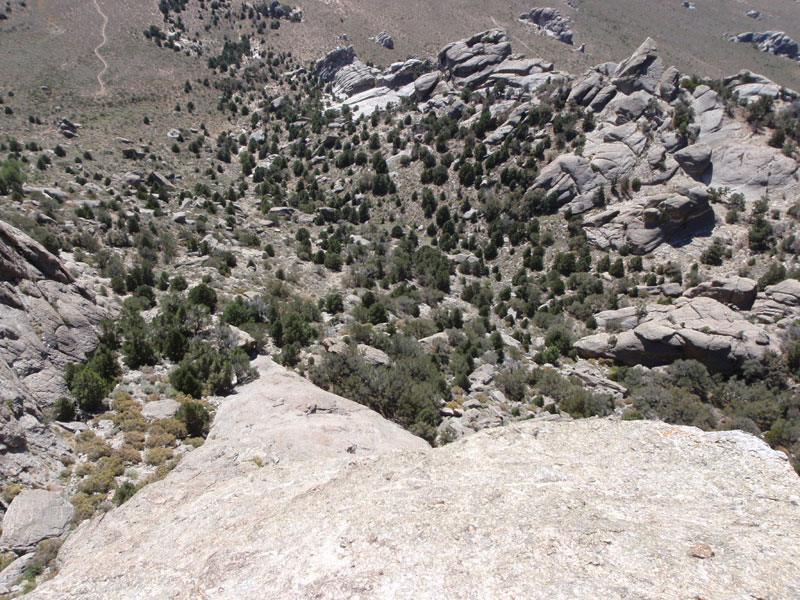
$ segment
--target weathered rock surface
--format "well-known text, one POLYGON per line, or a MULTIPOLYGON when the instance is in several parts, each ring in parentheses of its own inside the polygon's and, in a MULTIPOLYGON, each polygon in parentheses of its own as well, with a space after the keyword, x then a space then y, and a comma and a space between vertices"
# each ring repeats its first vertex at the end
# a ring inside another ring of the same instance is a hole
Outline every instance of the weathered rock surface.
POLYGON ((753 44, 759 51, 781 56, 785 56, 794 60, 798 60, 798 43, 782 31, 767 31, 763 32, 745 32, 729 38, 733 42, 753 44))
POLYGON ((735 144, 714 149, 712 155, 713 173, 709 183, 715 187, 727 187, 753 197, 764 194, 765 188, 775 188, 796 185, 798 162, 782 154, 780 150, 765 146, 735 144))
POLYGON ((793 279, 787 279, 779 283, 765 288, 765 293, 773 300, 780 303, 792 306, 796 306, 800 305, 800 281, 793 279))
POLYGON ((643 90, 651 94, 656 94, 662 77, 664 73, 664 67, 658 52, 657 46, 654 40, 647 38, 631 57, 620 63, 613 75, 614 82, 617 88, 625 94, 629 94, 635 91, 643 90))
POLYGON ((593 419, 576 422, 529 422, 484 431, 435 450, 360 406, 321 391, 263 359, 261 380, 247 386, 222 406, 207 443, 187 456, 164 480, 144 488, 120 508, 80 527, 61 548, 59 573, 28 596, 37 600, 161 598, 183 599, 266 598, 593 598, 727 597, 732 589, 751 597, 790 598, 800 593, 796 566, 800 558, 800 484, 784 457, 757 439, 741 432, 703 433, 696 429, 649 422, 617 422, 593 419), (700 543, 710 547, 713 557, 702 560, 691 554, 700 543))
POLYGON ((345 66, 351 64, 355 59, 355 52, 352 46, 335 48, 325 56, 317 61, 315 66, 317 74, 321 80, 328 83, 333 82, 335 76, 338 71, 345 66))
POLYGON ((37 489, 21 491, 13 500, 3 518, 2 525, 2 536, 0 540, 0 546, 18 552, 33 550, 39 542, 47 538, 58 537, 67 532, 75 510, 66 498, 58 493, 37 489))
POLYGON ((729 277, 731 278, 720 279, 704 282, 697 286, 686 291, 685 296, 690 297, 704 296, 712 298, 719 302, 744 310, 749 310, 755 301, 757 293, 757 282, 751 279, 740 277, 729 277))
POLYGON ((506 31, 499 29, 493 29, 447 45, 438 53, 438 61, 439 69, 445 73, 453 82, 456 87, 465 87, 474 89, 486 81, 493 72, 495 66, 502 62, 511 52, 511 46, 506 31))
POLYGON ((6 567, 0 574, 0 594, 6 594, 10 593, 12 587, 16 584, 24 574, 29 565, 34 558, 34 553, 30 553, 19 557, 6 567))
POLYGON ((394 41, 390 35, 386 31, 382 31, 373 38, 371 38, 375 43, 388 49, 394 49, 394 41))
POLYGON ((142 408, 142 414, 145 418, 152 419, 172 418, 176 413, 180 405, 177 401, 170 399, 165 399, 146 403, 142 408))
POLYGON ((712 153, 711 148, 703 144, 694 144, 682 149, 675 153, 674 158, 685 172, 692 177, 699 178, 708 168, 711 163, 711 157, 712 153))
POLYGON ((68 363, 81 361, 96 348, 98 342, 93 327, 103 318, 112 314, 110 308, 96 303, 95 299, 75 283, 74 278, 59 259, 23 232, 0 220, 0 472, 19 477, 22 482, 42 484, 47 481, 39 468, 46 464, 53 469, 61 468, 56 458, 65 451, 65 446, 42 423, 44 410, 66 391, 62 371, 68 363))
POLYGON ((344 66, 335 73, 333 80, 333 91, 338 95, 351 96, 375 87, 377 80, 375 74, 372 69, 357 59, 351 63, 344 66))
POLYGON ((561 42, 571 45, 573 44, 573 33, 570 28, 570 19, 564 17, 559 10, 552 8, 534 8, 530 11, 520 15, 519 20, 524 23, 528 23, 534 25, 543 34, 553 38, 561 42))
MULTIPOLYGON (((761 358, 767 349, 778 350, 778 345, 762 326, 752 323, 742 314, 711 298, 705 297, 687 298, 682 296, 671 305, 650 304, 631 315, 626 315, 623 323, 632 328, 617 334, 599 333, 584 338, 575 343, 578 353, 585 358, 610 358, 628 365, 656 366, 670 363, 678 359, 695 359, 706 365, 711 371, 729 373, 747 360, 761 358)), ((612 319, 609 314, 605 319, 607 325, 612 319)))
POLYGON ((590 192, 605 184, 607 180, 591 168, 591 163, 587 158, 571 154, 562 154, 543 169, 531 189, 543 189, 550 193, 555 193, 558 198, 559 205, 563 205, 579 195, 590 192))
POLYGON ((643 197, 619 204, 605 211, 584 220, 584 225, 589 241, 599 248, 612 248, 617 249, 627 246, 634 254, 645 254, 652 251, 664 242, 677 246, 685 243, 697 234, 710 232, 714 225, 714 214, 708 202, 709 196, 704 187, 688 189, 682 189, 675 193, 658 194, 643 197))

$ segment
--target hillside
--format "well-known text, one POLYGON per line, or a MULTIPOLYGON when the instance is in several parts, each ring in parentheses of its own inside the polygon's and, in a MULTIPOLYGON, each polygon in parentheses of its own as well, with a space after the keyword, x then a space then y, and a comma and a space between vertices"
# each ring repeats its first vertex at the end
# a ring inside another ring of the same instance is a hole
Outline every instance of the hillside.
MULTIPOLYGON (((313 514, 350 491, 390 506, 372 475, 387 470, 412 483, 415 461, 432 475, 385 513, 387 531, 413 553, 439 595, 457 595, 476 584, 466 572, 450 582, 428 553, 463 554, 467 542, 496 569, 485 595, 495 597, 510 547, 495 556, 480 536, 442 547, 402 532, 402 522, 452 529, 452 523, 415 512, 439 479, 461 497, 471 480, 506 507, 480 520, 474 494, 466 511, 483 527, 533 526, 512 483, 534 489, 548 462, 576 467, 535 505, 569 533, 580 564, 599 567, 596 590, 588 569, 575 590, 582 597, 663 593, 720 597, 735 581, 762 597, 791 597, 798 577, 781 562, 745 567, 750 555, 730 553, 738 538, 791 555, 792 536, 722 527, 735 504, 747 520, 796 520, 796 476, 800 468, 800 195, 800 97, 794 89, 793 12, 766 2, 756 16, 740 3, 580 3, 555 8, 450 2, 376 8, 365 2, 300 3, 172 0, 141 4, 99 0, 74 6, 13 1, 1 15, 0 154, 0 487, 3 533, 0 543, 0 592, 14 597, 44 584, 48 593, 120 595, 138 586, 156 596, 179 580, 224 578, 200 540, 232 548, 253 533, 246 506, 262 507, 279 539, 314 540, 338 532, 310 529, 305 518, 279 528, 290 503, 313 514), (631 498, 661 519, 624 521, 635 546, 648 549, 615 592, 608 579, 627 549, 600 561, 564 511, 574 490, 591 500, 593 515, 617 511, 631 498), (185 554, 178 568, 146 558, 172 528, 185 554), (230 541, 197 511, 226 510, 235 485, 251 491, 230 507, 230 541), (703 495, 701 505, 680 496, 674 508, 652 500, 662 482, 703 495), (85 571, 102 544, 115 536, 119 549, 96 575, 85 571), (713 574, 686 553, 702 542, 716 552, 713 574), (729 36, 778 28, 788 33, 757 37, 765 52, 729 36), (665 531, 674 509, 692 517, 672 542, 665 531), (669 556, 662 578, 641 579, 662 552, 669 556), (626 460, 608 465, 590 446, 612 448, 626 460), (580 481, 611 481, 594 497, 580 481), (758 485, 775 476, 763 507, 758 485), (126 559, 145 566, 124 575, 126 559), (701 493, 703 478, 719 495, 701 493)), ((358 589, 357 579, 386 596, 405 576, 388 568, 384 584, 365 571, 323 590, 334 561, 321 566, 313 583, 282 572, 275 596, 358 589)), ((513 596, 529 596, 539 583, 555 596, 566 563, 554 558, 551 575, 521 580, 513 596)), ((527 571, 547 557, 522 556, 527 571)), ((359 519, 341 523, 363 534, 359 519)))
POLYGON ((60 573, 29 596, 36 599, 197 598, 429 598, 510 597, 545 598, 661 598, 664 590, 682 597, 724 598, 735 588, 736 595, 789 599, 800 593, 797 565, 800 483, 781 455, 741 432, 711 433, 653 423, 612 423, 601 419, 570 423, 526 423, 488 431, 438 449, 426 449, 420 441, 353 403, 324 393, 268 361, 259 361, 260 379, 242 388, 221 410, 205 445, 186 458, 166 479, 143 490, 122 507, 74 532, 60 553, 60 573))

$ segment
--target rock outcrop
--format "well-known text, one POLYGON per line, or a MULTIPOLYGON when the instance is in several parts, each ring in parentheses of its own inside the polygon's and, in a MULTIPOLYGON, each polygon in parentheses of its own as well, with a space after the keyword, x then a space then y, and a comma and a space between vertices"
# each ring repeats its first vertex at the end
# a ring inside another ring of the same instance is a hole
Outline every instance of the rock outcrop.
POLYGON ((800 559, 800 482, 783 457, 756 438, 740 432, 704 433, 696 429, 649 422, 618 422, 594 419, 575 422, 529 422, 487 430, 435 450, 361 406, 321 391, 264 359, 261 378, 222 405, 207 443, 189 455, 163 480, 143 489, 121 507, 79 527, 61 548, 59 573, 28 595, 32 600, 110 600, 136 598, 208 599, 237 598, 533 598, 726 597, 732 589, 751 597, 791 598, 800 594, 796 565, 800 559))
POLYGON ((325 56, 317 61, 315 66, 317 74, 321 80, 327 83, 333 82, 335 76, 338 71, 345 66, 351 64, 355 59, 355 52, 352 46, 335 48, 325 56))
POLYGON ((379 45, 389 50, 394 49, 394 41, 390 35, 386 31, 382 31, 374 37, 370 39, 379 45))
POLYGON ((652 95, 657 93, 661 79, 664 74, 664 67, 658 52, 657 43, 648 37, 630 57, 618 65, 612 76, 616 86, 623 94, 630 94, 635 91, 643 90, 652 95))
POLYGON ((573 33, 570 27, 570 19, 563 16, 559 10, 552 8, 534 8, 530 11, 520 15, 519 20, 524 23, 534 25, 539 32, 555 39, 563 43, 573 45, 573 33))
POLYGON ((752 307, 757 295, 757 281, 742 277, 729 277, 731 278, 720 279, 704 282, 697 286, 686 291, 685 295, 690 298, 700 296, 709 297, 721 303, 735 307, 742 310, 748 310, 752 307))
POLYGON ((511 46, 506 31, 498 29, 483 32, 466 39, 451 43, 440 50, 438 57, 439 69, 445 73, 454 83, 457 87, 476 88, 487 80, 494 70, 493 68, 503 61, 511 52, 511 46))
POLYGON ((628 365, 658 366, 680 359, 694 359, 704 364, 713 372, 731 373, 749 359, 760 359, 767 349, 778 350, 779 345, 762 326, 752 323, 742 314, 709 297, 680 297, 671 305, 650 304, 631 313, 629 308, 621 315, 602 313, 602 322, 626 329, 618 333, 599 333, 583 338, 574 344, 578 352, 584 358, 609 358, 628 365))
POLYGON ((74 510, 69 501, 62 494, 39 489, 23 490, 14 498, 3 518, 2 525, 2 538, 0 538, 0 546, 15 552, 23 552, 33 550, 40 541, 48 538, 59 537, 68 531, 74 510))
POLYGON ((745 32, 729 38, 732 42, 743 43, 749 43, 753 45, 760 51, 797 60, 799 51, 798 43, 782 31, 767 31, 763 32, 745 32))
POLYGON ((64 445, 42 423, 44 410, 66 391, 63 379, 63 370, 67 363, 81 361, 96 348, 98 341, 93 328, 101 319, 111 314, 108 308, 97 304, 93 297, 76 283, 74 278, 59 259, 23 232, 0 220, 0 472, 16 476, 28 483, 45 483, 39 468, 42 460, 54 470, 61 467, 56 458, 65 451, 64 445))
POLYGON ((711 163, 712 149, 703 144, 693 144, 678 151, 674 154, 674 158, 685 172, 690 176, 694 178, 699 178, 707 170, 711 163))
POLYGON ((663 243, 681 246, 697 234, 710 232, 714 225, 714 215, 708 201, 710 197, 704 187, 681 189, 676 193, 664 193, 647 196, 619 204, 605 211, 585 219, 584 224, 588 239, 597 247, 603 249, 628 247, 633 254, 645 254, 652 251, 663 243))

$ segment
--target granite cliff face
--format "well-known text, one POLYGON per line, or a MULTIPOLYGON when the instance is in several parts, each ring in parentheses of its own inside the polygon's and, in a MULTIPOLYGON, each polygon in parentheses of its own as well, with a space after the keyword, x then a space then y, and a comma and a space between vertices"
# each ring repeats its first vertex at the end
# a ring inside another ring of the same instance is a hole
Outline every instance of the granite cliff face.
POLYGON ((28 596, 35 599, 230 598, 634 598, 694 597, 711 598, 796 598, 800 592, 800 483, 783 456, 742 432, 703 433, 696 429, 649 422, 618 422, 594 419, 570 423, 532 421, 482 432, 436 450, 365 408, 321 390, 266 359, 259 359, 260 379, 244 387, 222 407, 206 444, 185 458, 167 478, 140 491, 122 507, 79 527, 62 547, 60 573, 28 596))
POLYGON ((96 347, 98 342, 94 327, 102 318, 111 314, 108 308, 97 303, 93 295, 79 285, 61 261, 28 235, 0 220, 0 472, 12 479, 41 484, 48 481, 47 466, 52 471, 62 466, 55 460, 67 449, 49 428, 42 424, 44 413, 66 389, 63 379, 63 369, 68 363, 83 361, 96 347))

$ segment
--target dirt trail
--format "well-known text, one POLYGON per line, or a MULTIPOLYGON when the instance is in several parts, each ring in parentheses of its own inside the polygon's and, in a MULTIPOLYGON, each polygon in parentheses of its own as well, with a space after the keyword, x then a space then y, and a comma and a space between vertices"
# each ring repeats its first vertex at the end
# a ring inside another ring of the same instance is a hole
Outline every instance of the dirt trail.
POLYGON ((101 27, 102 42, 93 50, 98 59, 103 63, 103 68, 97 73, 97 80, 100 88, 97 95, 101 96, 106 94, 106 88, 103 77, 108 68, 108 64, 99 51, 107 42, 106 29, 108 18, 102 10, 97 0, 93 0, 95 7, 103 20, 102 29, 101 27))

